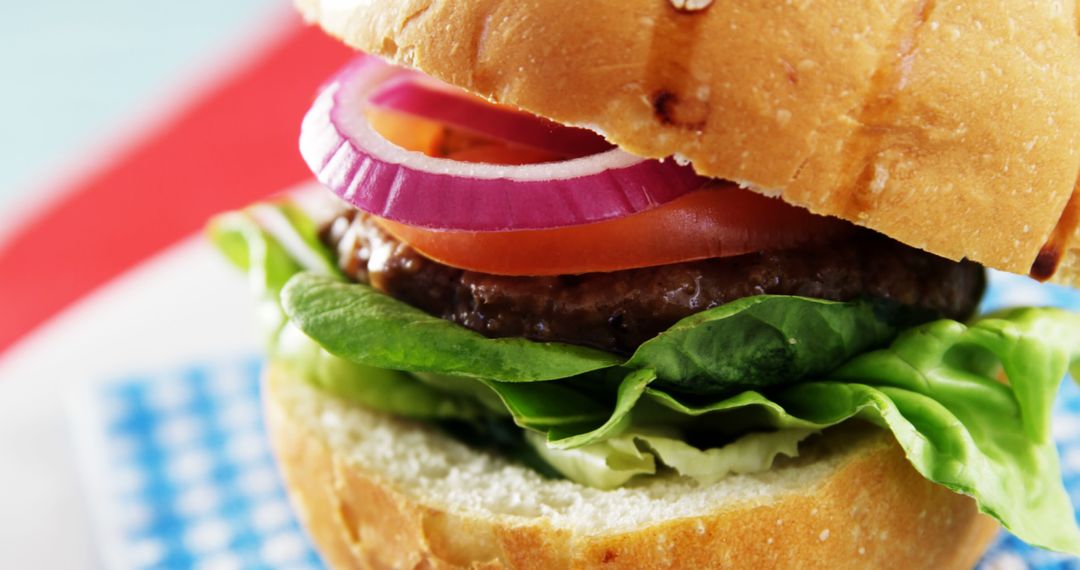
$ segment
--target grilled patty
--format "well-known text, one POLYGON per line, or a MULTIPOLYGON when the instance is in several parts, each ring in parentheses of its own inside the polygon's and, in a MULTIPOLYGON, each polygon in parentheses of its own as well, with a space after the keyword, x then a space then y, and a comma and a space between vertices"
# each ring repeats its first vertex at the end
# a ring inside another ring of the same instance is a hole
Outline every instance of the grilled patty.
POLYGON ((904 245, 870 230, 859 229, 832 243, 660 266, 603 273, 537 277, 500 276, 458 269, 432 261, 378 228, 367 216, 351 210, 337 218, 322 231, 323 241, 338 253, 339 266, 350 279, 368 284, 408 304, 491 337, 520 336, 540 341, 560 341, 625 354, 688 315, 744 297, 765 294, 795 295, 839 301, 861 298, 880 298, 923 309, 945 317, 964 319, 972 315, 986 286, 983 267, 968 261, 954 262, 904 245))

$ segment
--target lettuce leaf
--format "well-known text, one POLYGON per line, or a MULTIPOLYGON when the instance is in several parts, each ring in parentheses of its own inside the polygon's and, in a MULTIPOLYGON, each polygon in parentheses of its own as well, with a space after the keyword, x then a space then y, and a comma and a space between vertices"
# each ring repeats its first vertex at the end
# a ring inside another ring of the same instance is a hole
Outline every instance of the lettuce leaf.
POLYGON ((340 277, 327 252, 318 241, 316 226, 304 212, 287 201, 260 204, 246 210, 224 214, 213 219, 207 229, 208 236, 229 261, 247 273, 252 294, 260 301, 260 315, 267 333, 266 342, 269 351, 278 362, 289 367, 291 371, 316 386, 336 395, 382 411, 416 419, 473 419, 492 414, 491 409, 480 405, 476 399, 436 388, 404 373, 361 365, 332 355, 288 322, 280 303, 280 292, 290 278, 303 271, 318 271, 324 274, 340 277))
POLYGON ((627 363, 628 368, 653 368, 664 385, 683 391, 697 393, 715 393, 730 392, 732 388, 758 388, 772 385, 796 383, 804 378, 825 374, 856 355, 886 343, 898 334, 897 324, 924 322, 929 319, 916 317, 917 311, 905 310, 885 301, 844 303, 806 298, 762 295, 740 299, 686 318, 658 336, 644 343, 627 363))
POLYGON ((526 441, 537 454, 561 474, 572 481, 601 489, 613 489, 621 486, 637 475, 651 475, 656 473, 657 467, 654 455, 641 450, 632 436, 621 436, 571 450, 554 449, 547 445, 544 436, 536 432, 527 432, 526 441))
POLYGON ((287 199, 256 204, 244 210, 222 214, 212 219, 206 229, 207 237, 232 264, 246 273, 253 296, 259 301, 259 316, 266 333, 265 341, 272 354, 278 335, 287 321, 280 299, 281 291, 290 278, 303 271, 310 271, 340 279, 344 277, 333 262, 331 254, 318 240, 316 224, 302 210, 287 199))
POLYGON ((301 264, 246 212, 240 211, 221 215, 213 219, 207 229, 207 236, 231 263, 246 273, 250 290, 259 303, 259 317, 266 335, 265 342, 269 347, 275 344, 277 335, 287 320, 280 303, 280 291, 292 276, 304 270, 301 264))
POLYGON ((703 485, 713 484, 731 474, 744 474, 761 472, 769 470, 778 456, 798 457, 798 444, 818 431, 809 429, 785 429, 771 432, 747 434, 724 446, 702 450, 688 444, 678 436, 666 437, 644 433, 635 434, 635 440, 653 452, 658 459, 678 473, 696 480, 703 485))
POLYGON ((289 280, 281 294, 282 303, 291 321, 332 353, 352 361, 395 370, 465 376, 501 382, 536 382, 573 377, 614 367, 652 370, 663 385, 683 391, 703 394, 730 393, 744 387, 794 383, 806 377, 823 374, 869 348, 883 345, 897 333, 896 323, 908 321, 913 315, 884 302, 857 301, 837 302, 786 296, 760 296, 742 299, 688 317, 642 345, 628 361, 601 351, 566 344, 533 342, 522 338, 492 339, 403 303, 362 284, 346 283, 329 276, 301 272, 289 280))
POLYGON ((651 475, 657 473, 658 463, 671 468, 674 473, 694 479, 704 485, 712 484, 732 474, 754 473, 770 470, 777 456, 798 457, 798 443, 817 432, 813 430, 788 429, 772 432, 747 434, 724 446, 702 450, 685 443, 678 432, 660 429, 630 431, 612 438, 571 449, 554 448, 539 434, 531 432, 527 435, 527 441, 537 453, 566 477, 580 483, 603 489, 611 489, 622 485, 637 475, 651 475))
MULTIPOLYGON (((623 382, 635 385, 622 399, 650 401, 684 416, 707 418, 714 422, 773 427, 777 429, 822 429, 857 417, 890 430, 917 471, 930 480, 974 498, 981 509, 1027 543, 1080 555, 1080 535, 1068 496, 1062 484, 1056 447, 1050 436, 1050 402, 1069 367, 1080 363, 1080 316, 1058 309, 1016 309, 984 318, 969 327, 946 319, 905 331, 889 348, 863 354, 822 379, 762 392, 747 391, 729 398, 694 401, 650 386, 640 395, 638 383, 630 376, 623 382), (997 379, 999 369, 1007 376, 1008 384, 997 379)), ((626 402, 618 402, 607 423, 625 421, 626 402)), ((589 446, 598 439, 577 436, 589 446)), ((548 444, 560 448, 566 440, 555 440, 548 444)))
POLYGON ((436 388, 406 373, 357 364, 332 355, 289 323, 279 334, 274 360, 280 365, 287 366, 291 372, 315 386, 338 397, 375 409, 407 418, 429 420, 476 420, 493 415, 492 411, 477 398, 436 388))
POLYGON ((531 382, 564 378, 617 365, 620 360, 613 355, 587 348, 555 343, 539 343, 520 338, 489 339, 475 332, 407 305, 362 284, 340 282, 332 278, 311 273, 299 273, 288 282, 282 292, 282 304, 291 321, 330 352, 349 360, 367 365, 398 370, 496 379, 506 382, 531 382))

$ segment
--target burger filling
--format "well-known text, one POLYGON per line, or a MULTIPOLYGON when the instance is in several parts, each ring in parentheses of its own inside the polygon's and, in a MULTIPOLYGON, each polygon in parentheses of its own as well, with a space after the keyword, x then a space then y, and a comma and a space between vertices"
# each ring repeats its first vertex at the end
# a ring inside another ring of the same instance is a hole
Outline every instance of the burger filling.
POLYGON ((720 180, 704 179, 673 157, 655 160, 630 156, 596 135, 486 102, 424 77, 363 55, 327 84, 304 121, 300 149, 319 181, 349 205, 318 214, 308 194, 271 201, 217 217, 209 235, 226 256, 246 273, 261 302, 271 361, 324 391, 364 407, 433 425, 553 476, 607 489, 663 477, 685 477, 707 485, 723 477, 769 470, 778 457, 796 456, 802 441, 841 424, 860 421, 891 432, 916 471, 933 482, 973 497, 981 509, 1028 543, 1080 554, 1080 536, 1062 480, 1050 423, 1054 395, 1070 367, 1080 362, 1080 316, 1059 309, 1015 308, 974 317, 986 281, 976 263, 943 259, 842 221, 823 217, 720 180))

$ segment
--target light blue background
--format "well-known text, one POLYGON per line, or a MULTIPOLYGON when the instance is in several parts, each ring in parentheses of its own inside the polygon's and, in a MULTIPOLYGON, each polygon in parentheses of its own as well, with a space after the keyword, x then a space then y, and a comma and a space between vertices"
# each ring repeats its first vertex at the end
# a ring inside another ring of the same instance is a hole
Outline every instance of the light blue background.
POLYGON ((230 51, 242 39, 280 17, 289 4, 284 0, 0 0, 0 213, 27 194, 62 177, 66 165, 102 141, 113 140, 120 127, 129 128, 128 117, 155 108, 155 100, 199 76, 199 70, 230 51))

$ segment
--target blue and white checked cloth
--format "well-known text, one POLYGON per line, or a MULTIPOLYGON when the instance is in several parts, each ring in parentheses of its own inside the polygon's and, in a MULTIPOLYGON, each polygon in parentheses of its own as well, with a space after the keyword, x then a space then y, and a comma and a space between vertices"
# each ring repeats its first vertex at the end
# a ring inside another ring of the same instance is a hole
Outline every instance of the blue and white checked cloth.
MULTIPOLYGON (((259 359, 252 357, 233 361, 193 364, 177 369, 125 377, 96 386, 89 394, 82 395, 75 411, 75 430, 105 562, 111 568, 178 568, 229 569, 238 568, 311 569, 324 568, 292 514, 264 435, 258 396, 259 359)), ((1080 505, 1080 389, 1067 382, 1057 403, 1054 431, 1061 452, 1064 477, 1075 505, 1080 505)), ((1011 305, 1057 305, 1080 311, 1080 292, 1058 287, 1040 285, 1021 277, 995 274, 984 307, 988 310, 1011 305)), ((1080 560, 1031 548, 1004 532, 981 563, 980 570, 1047 569, 1080 569, 1080 560)))
POLYGON ((81 403, 90 412, 78 412, 75 427, 104 559, 109 568, 292 569, 317 569, 323 567, 291 511, 263 430, 258 388, 261 361, 253 357, 234 361, 191 365, 163 373, 134 375, 101 385, 81 403))

